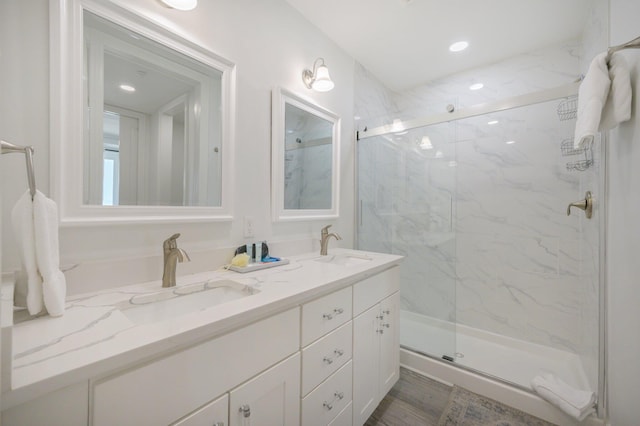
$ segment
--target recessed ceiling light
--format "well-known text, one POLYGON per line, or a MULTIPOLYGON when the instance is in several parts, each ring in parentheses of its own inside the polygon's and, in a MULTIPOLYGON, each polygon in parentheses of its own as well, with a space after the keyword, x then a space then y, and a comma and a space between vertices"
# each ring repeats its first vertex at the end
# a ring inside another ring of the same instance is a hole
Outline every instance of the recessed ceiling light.
POLYGON ((514 144, 515 144, 515 141, 511 140, 506 142, 507 145, 514 144))
POLYGON ((449 46, 449 50, 452 52, 457 52, 461 51, 465 49, 470 45, 467 41, 459 41, 454 43, 449 46))
POLYGON ((479 90, 483 88, 484 87, 483 83, 476 83, 469 86, 469 90, 479 90))
POLYGON ((122 90, 126 92, 130 92, 131 93, 136 91, 135 87, 126 84, 122 84, 118 87, 122 90))
POLYGON ((492 120, 487 123, 489 125, 494 125, 499 123, 499 121, 497 120, 492 120))

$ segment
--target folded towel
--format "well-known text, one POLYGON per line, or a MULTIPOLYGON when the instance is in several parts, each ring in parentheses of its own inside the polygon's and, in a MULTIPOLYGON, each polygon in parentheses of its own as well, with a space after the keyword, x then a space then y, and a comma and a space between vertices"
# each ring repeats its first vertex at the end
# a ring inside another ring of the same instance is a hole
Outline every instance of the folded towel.
POLYGON ((31 315, 35 315, 41 312, 43 308, 43 294, 42 279, 37 266, 35 246, 35 236, 33 214, 33 203, 28 190, 17 202, 12 211, 12 220, 18 247, 20 251, 24 273, 19 276, 16 285, 15 295, 19 298, 15 301, 18 306, 26 306, 31 315), (20 300, 20 295, 27 300, 20 300))
POLYGON ((531 382, 532 388, 543 398, 553 404, 572 417, 580 421, 584 420, 587 416, 594 412, 595 395, 594 392, 575 389, 550 373, 544 373, 533 378, 531 382))
POLYGON ((606 58, 607 54, 604 52, 597 55, 592 61, 585 77, 580 86, 579 92, 578 103, 577 117, 574 140, 574 148, 578 149, 582 147, 587 146, 593 141, 600 124, 602 112, 609 93, 611 84, 606 58))
POLYGON ((609 93, 603 109, 599 130, 605 131, 615 127, 622 122, 629 120, 631 116, 631 105, 632 91, 630 81, 630 75, 626 60, 623 55, 617 54, 613 54, 609 62, 609 76, 611 84, 609 93))
POLYGON ((42 286, 45 307, 51 316, 59 316, 64 313, 66 293, 66 278, 59 268, 59 248, 57 207, 55 202, 46 197, 37 190, 33 202, 33 215, 35 234, 35 251, 38 268, 43 280, 42 286))

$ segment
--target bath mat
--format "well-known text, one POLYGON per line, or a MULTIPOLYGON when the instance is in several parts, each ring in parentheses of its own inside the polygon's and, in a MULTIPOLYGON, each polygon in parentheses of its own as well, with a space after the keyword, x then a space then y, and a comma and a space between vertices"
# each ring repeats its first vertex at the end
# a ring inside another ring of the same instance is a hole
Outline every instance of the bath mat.
POLYGON ((476 394, 458 386, 454 386, 449 398, 447 405, 438 423, 438 426, 555 426, 553 424, 532 416, 521 411, 480 395, 476 394))

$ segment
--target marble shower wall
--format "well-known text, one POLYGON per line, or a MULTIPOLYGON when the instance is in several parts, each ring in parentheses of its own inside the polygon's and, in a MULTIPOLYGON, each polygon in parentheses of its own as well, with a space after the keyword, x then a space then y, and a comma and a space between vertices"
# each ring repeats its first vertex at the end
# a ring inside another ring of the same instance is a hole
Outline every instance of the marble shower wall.
MULTIPOLYGON (((572 138, 575 120, 561 120, 559 115, 562 99, 512 110, 413 130, 403 135, 388 135, 362 140, 358 143, 358 186, 361 210, 358 238, 359 248, 406 255, 401 278, 402 309, 579 354, 586 364, 590 383, 594 384, 598 372, 588 360, 597 361, 599 248, 597 219, 586 222, 582 214, 566 215, 567 203, 583 198, 585 189, 599 192, 600 141, 588 152, 564 157, 560 144, 572 138), (586 171, 567 170, 567 165, 588 158, 595 161, 586 171)), ((391 123, 395 118, 410 119, 444 112, 447 103, 459 108, 560 86, 573 82, 581 72, 582 43, 576 40, 479 69, 454 75, 402 93, 391 93, 362 68, 356 66, 356 109, 359 129, 391 123), (469 85, 481 80, 485 89, 470 93, 469 85)))

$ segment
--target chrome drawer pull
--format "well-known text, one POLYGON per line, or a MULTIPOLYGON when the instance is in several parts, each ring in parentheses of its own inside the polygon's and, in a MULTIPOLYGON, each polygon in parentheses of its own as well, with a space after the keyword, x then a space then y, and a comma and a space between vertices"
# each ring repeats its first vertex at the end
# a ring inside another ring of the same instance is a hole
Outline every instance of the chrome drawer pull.
POLYGON ((332 364, 333 363, 333 359, 329 357, 325 356, 323 359, 324 362, 328 364, 332 364))
POLYGON ((333 315, 331 314, 323 314, 323 318, 326 319, 331 320, 333 319, 333 315))
POLYGON ((334 349, 334 354, 335 354, 339 357, 343 355, 344 353, 344 351, 340 349, 336 349, 335 351, 334 349))
POLYGON ((380 325, 383 327, 389 328, 390 326, 390 324, 388 323, 384 323, 380 325))
POLYGON ((381 334, 385 333, 384 332, 384 330, 379 329, 375 331, 378 333, 381 334))
POLYGON ((334 393, 334 395, 338 400, 342 400, 344 397, 344 393, 342 392, 338 392, 334 393))
POLYGON ((333 401, 329 403, 325 401, 323 404, 323 407, 327 409, 329 411, 333 409, 333 401))
POLYGON ((383 310, 382 313, 388 315, 390 315, 391 311, 390 313, 390 310, 383 310))
POLYGON ((251 413, 250 406, 246 404, 241 406, 240 405, 239 412, 242 413, 243 417, 246 418, 250 417, 251 413))
POLYGON ((337 308, 333 311, 336 315, 344 313, 344 309, 342 308, 337 308))

